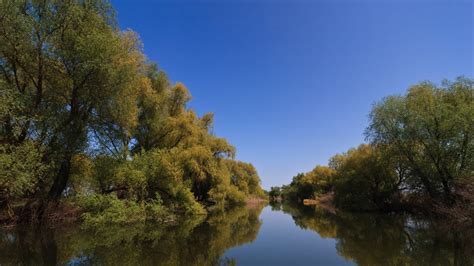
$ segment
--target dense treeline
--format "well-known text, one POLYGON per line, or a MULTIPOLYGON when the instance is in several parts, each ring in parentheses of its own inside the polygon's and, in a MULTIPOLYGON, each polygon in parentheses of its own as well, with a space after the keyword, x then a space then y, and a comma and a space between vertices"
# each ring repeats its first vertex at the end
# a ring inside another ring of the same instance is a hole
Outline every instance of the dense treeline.
POLYGON ((175 213, 204 213, 204 206, 214 205, 221 206, 243 202, 248 197, 259 197, 264 194, 256 170, 252 165, 234 160, 235 150, 227 141, 212 134, 213 115, 209 113, 200 117, 192 110, 186 107, 191 95, 183 84, 171 82, 162 69, 147 60, 142 51, 142 46, 136 32, 119 30, 111 5, 104 0, 30 1, 0 1, 0 206, 3 213, 2 218, 9 218, 45 216, 52 202, 66 203, 85 212, 83 217, 92 222, 161 219, 175 213))
POLYGON ((275 198, 280 196, 293 201, 300 201, 304 199, 317 199, 323 195, 330 195, 336 207, 353 210, 392 210, 410 207, 423 207, 450 215, 460 220, 473 220, 474 200, 473 194, 474 176, 474 80, 459 78, 452 82, 445 81, 441 86, 426 82, 411 87, 404 96, 390 96, 375 104, 370 115, 370 123, 365 133, 369 144, 363 144, 344 153, 333 156, 329 161, 328 166, 318 166, 310 172, 296 175, 290 184, 281 188, 273 187, 269 194, 275 198))

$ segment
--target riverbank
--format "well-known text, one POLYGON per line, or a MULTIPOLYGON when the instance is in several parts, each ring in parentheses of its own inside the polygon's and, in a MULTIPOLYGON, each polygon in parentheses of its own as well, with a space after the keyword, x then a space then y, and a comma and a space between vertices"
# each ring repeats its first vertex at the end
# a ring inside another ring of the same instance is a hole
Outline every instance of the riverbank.
MULTIPOLYGON (((437 221, 438 227, 448 231, 454 229, 465 230, 471 232, 474 236, 473 228, 474 230, 474 206, 471 204, 465 204, 459 203, 447 206, 441 202, 436 202, 428 200, 413 202, 395 206, 393 208, 384 210, 358 211, 350 211, 338 208, 336 206, 334 202, 334 193, 326 193, 313 199, 305 199, 298 203, 293 203, 293 204, 316 208, 335 215, 339 213, 350 213, 356 215, 370 214, 377 215, 393 214, 396 215, 410 215, 419 219, 425 219, 437 221)), ((277 203, 280 204, 285 204, 284 200, 277 203)))
POLYGON ((304 205, 313 205, 325 210, 331 213, 335 213, 337 212, 337 208, 334 204, 334 193, 330 192, 331 193, 326 193, 314 199, 304 199, 303 202, 304 205))
MULTIPOLYGON (((88 219, 90 215, 87 210, 79 205, 78 201, 69 199, 61 201, 51 201, 43 205, 38 201, 25 202, 15 205, 12 210, 15 215, 11 216, 4 210, 0 213, 0 227, 5 228, 13 228, 17 226, 30 225, 37 225, 51 227, 66 226, 72 224, 92 224, 88 219)), ((182 221, 210 215, 216 211, 220 212, 224 210, 246 206, 252 208, 260 208, 268 204, 268 200, 264 198, 254 197, 248 197, 242 202, 233 206, 228 206, 224 208, 214 205, 204 205, 205 213, 189 215, 185 211, 176 209, 172 212, 168 210, 163 210, 159 212, 159 216, 151 217, 154 219, 99 219, 94 219, 94 226, 101 226, 106 224, 115 225, 120 225, 147 222, 159 223, 165 226, 182 222, 182 221)), ((97 209, 98 214, 117 217, 117 215, 124 216, 124 214, 117 213, 125 209, 123 205, 118 208, 110 207, 107 209, 97 209)))

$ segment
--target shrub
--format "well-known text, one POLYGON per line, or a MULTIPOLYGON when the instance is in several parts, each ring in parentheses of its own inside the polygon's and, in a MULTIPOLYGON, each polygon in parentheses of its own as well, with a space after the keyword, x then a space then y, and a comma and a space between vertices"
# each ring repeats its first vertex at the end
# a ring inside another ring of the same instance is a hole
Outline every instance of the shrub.
POLYGON ((123 224, 146 221, 146 212, 144 206, 134 201, 122 200, 119 199, 113 194, 106 195, 95 194, 87 196, 80 196, 77 202, 84 212, 82 217, 86 226, 97 226, 105 224, 123 224))

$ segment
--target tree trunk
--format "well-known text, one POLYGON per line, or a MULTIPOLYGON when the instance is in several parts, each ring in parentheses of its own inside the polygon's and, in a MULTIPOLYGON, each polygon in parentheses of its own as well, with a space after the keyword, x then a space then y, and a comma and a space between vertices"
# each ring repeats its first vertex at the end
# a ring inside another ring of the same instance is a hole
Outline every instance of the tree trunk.
POLYGON ((48 199, 53 200, 58 200, 61 196, 63 192, 67 185, 70 174, 71 166, 71 160, 72 156, 69 154, 65 156, 65 157, 61 163, 59 171, 54 180, 54 182, 48 194, 48 199))
POLYGON ((442 183, 444 195, 444 199, 447 204, 454 204, 455 202, 455 198, 452 193, 451 189, 447 180, 445 179, 443 179, 442 183))
POLYGON ((69 126, 69 130, 66 130, 66 141, 64 144, 64 148, 62 156, 61 154, 62 159, 59 170, 55 178, 52 186, 48 194, 48 200, 58 200, 61 196, 68 183, 70 175, 72 158, 77 149, 81 144, 81 137, 85 129, 85 122, 87 119, 87 113, 82 115, 77 115, 76 111, 71 110, 71 123, 69 126))

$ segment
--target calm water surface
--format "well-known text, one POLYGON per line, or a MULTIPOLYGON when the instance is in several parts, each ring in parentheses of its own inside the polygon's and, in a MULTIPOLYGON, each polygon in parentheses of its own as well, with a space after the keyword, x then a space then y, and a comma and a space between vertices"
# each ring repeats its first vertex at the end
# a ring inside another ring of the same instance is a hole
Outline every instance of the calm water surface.
POLYGON ((2 230, 0 236, 0 265, 474 265, 472 229, 470 232, 450 229, 436 222, 416 219, 402 215, 385 215, 340 213, 334 214, 309 207, 279 206, 238 207, 223 213, 214 213, 205 219, 196 219, 172 226, 143 225, 125 226, 111 226, 89 229, 73 226, 67 228, 45 229, 18 228, 14 230, 2 230))

